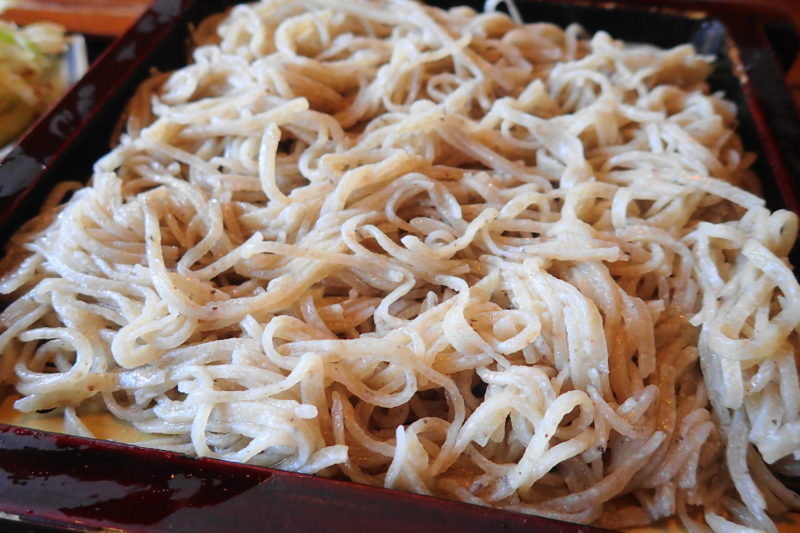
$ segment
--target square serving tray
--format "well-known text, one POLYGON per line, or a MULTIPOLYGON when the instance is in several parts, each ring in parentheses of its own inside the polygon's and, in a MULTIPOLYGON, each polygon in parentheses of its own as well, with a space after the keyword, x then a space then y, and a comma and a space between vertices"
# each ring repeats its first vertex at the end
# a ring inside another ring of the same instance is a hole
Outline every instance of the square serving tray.
MULTIPOLYGON (((600 529, 455 502, 311 476, 208 459, 196 459, 169 452, 0 424, 0 529, 12 524, 75 530, 112 528, 135 531, 247 531, 254 530, 329 531, 527 531, 589 533, 600 529)), ((771 209, 786 208, 799 212, 800 124, 783 82, 782 73, 762 26, 771 16, 746 3, 728 7, 717 2, 678 1, 665 8, 646 0, 633 7, 590 3, 554 3, 521 0, 517 3, 525 21, 547 21, 564 26, 575 21, 591 32, 603 29, 616 38, 668 47, 691 41, 700 52, 718 56, 710 83, 738 105, 740 131, 747 149, 759 154, 755 169, 761 178, 763 193, 771 209)), ((127 100, 153 69, 167 71, 186 64, 190 25, 235 3, 231 1, 159 0, 119 39, 112 44, 64 99, 32 128, 0 165, 0 242, 5 242, 20 225, 36 214, 47 193, 60 181, 88 179, 93 162, 109 150, 113 132, 127 100)), ((436 4, 445 7, 471 2, 441 0, 436 4)))

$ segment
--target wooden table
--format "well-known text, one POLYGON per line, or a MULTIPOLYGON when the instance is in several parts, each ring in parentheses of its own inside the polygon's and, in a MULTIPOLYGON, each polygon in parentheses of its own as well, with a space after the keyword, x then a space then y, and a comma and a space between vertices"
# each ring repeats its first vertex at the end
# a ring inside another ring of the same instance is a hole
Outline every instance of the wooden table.
POLYGON ((152 0, 17 0, 17 6, 3 14, 3 18, 9 19, 21 24, 44 20, 48 20, 60 23, 73 32, 96 35, 109 36, 115 36, 124 32, 150 4, 152 0))

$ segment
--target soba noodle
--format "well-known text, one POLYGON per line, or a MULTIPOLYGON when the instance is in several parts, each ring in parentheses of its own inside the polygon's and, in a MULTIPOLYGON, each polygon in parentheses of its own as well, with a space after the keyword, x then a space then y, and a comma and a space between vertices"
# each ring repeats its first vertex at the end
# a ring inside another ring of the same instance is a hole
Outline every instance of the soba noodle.
POLYGON ((60 407, 68 431, 90 436, 78 409, 94 403, 156 438, 144 444, 193 454, 329 476, 579 522, 623 528, 677 515, 690 531, 776 530, 771 517, 799 507, 800 501, 771 472, 796 472, 800 461, 800 392, 797 367, 800 288, 786 257, 797 237, 798 217, 784 210, 770 212, 752 191, 756 182, 735 128, 735 107, 706 86, 711 61, 686 45, 667 50, 619 43, 603 32, 587 37, 579 27, 519 23, 499 12, 456 8, 444 11, 405 0, 264 0, 206 20, 198 29, 191 64, 145 82, 129 105, 126 125, 114 150, 97 162, 89 185, 63 184, 38 218, 29 223, 11 240, 1 291, 14 297, 2 315, 0 378, 21 394, 14 407, 24 412, 60 407))

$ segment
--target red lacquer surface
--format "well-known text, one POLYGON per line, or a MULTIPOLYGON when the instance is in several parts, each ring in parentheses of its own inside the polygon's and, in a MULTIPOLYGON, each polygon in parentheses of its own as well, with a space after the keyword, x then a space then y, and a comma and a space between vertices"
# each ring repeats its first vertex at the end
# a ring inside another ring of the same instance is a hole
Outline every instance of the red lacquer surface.
POLYGON ((135 531, 318 531, 389 532, 438 530, 466 532, 507 531, 539 531, 547 533, 601 533, 600 529, 561 523, 536 517, 310 476, 206 459, 195 459, 173 453, 4 426, 0 431, 0 510, 40 524, 68 523, 87 528, 112 527, 135 531))

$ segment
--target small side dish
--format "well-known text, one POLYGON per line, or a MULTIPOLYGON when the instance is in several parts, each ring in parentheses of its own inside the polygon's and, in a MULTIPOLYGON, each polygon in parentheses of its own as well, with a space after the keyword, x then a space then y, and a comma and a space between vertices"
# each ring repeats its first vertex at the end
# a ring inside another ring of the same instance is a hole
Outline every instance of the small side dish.
MULTIPOLYGON (((21 135, 34 120, 55 102, 86 69, 86 54, 82 38, 67 35, 63 26, 50 22, 41 22, 22 26, 0 19, 0 160, 5 154, 10 144, 21 135)), ((0 14, 11 5, 4 1, 0 6, 0 14)))

